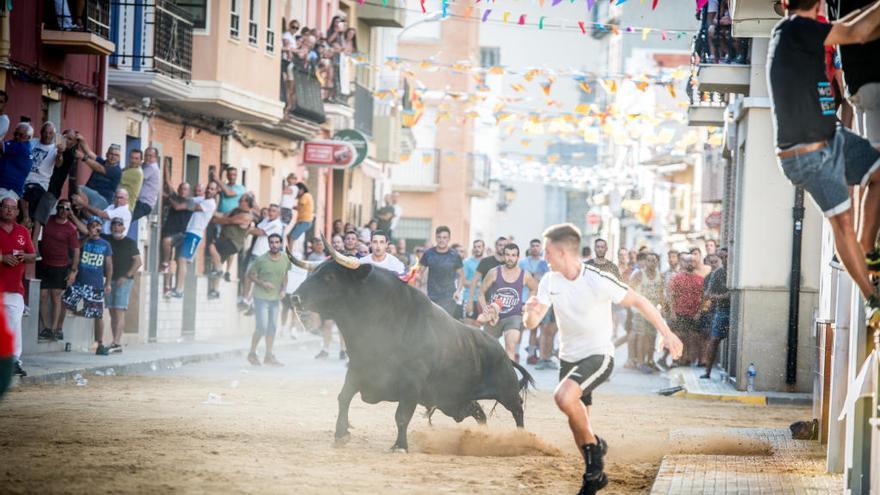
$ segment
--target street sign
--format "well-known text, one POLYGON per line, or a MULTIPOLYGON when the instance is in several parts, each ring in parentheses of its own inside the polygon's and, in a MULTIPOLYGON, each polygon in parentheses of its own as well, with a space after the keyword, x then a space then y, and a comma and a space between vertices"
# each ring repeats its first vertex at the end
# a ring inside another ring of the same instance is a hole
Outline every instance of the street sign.
POLYGON ((306 141, 303 146, 303 161, 304 165, 323 166, 338 168, 347 168, 354 164, 357 157, 357 152, 354 146, 350 143, 342 141, 315 140, 317 141, 306 141))
POLYGON ((352 129, 344 129, 335 133, 332 140, 347 142, 353 145, 357 153, 354 163, 350 166, 356 166, 363 162, 367 155, 368 151, 368 141, 365 135, 359 131, 352 129))

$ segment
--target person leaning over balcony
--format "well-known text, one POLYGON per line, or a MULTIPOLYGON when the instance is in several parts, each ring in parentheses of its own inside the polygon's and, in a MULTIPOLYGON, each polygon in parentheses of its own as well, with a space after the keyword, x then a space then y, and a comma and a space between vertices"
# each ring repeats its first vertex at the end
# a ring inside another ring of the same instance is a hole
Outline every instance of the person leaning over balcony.
POLYGON ((161 185, 161 175, 158 163, 159 159, 158 154, 158 150, 154 147, 148 147, 144 152, 144 160, 141 167, 143 172, 143 183, 138 194, 129 196, 136 199, 132 211, 132 220, 135 221, 150 214, 157 203, 161 185))
POLYGON ((5 141, 0 152, 0 199, 11 198, 17 202, 22 197, 25 181, 32 168, 32 146, 33 129, 29 123, 20 123, 14 128, 13 140, 5 141))
POLYGON ((874 244, 880 225, 880 152, 872 147, 869 142, 844 128, 836 117, 831 86, 825 74, 824 46, 863 43, 880 38, 880 0, 865 9, 860 9, 831 24, 824 24, 817 20, 820 8, 820 0, 790 0, 788 4, 788 15, 773 28, 768 50, 767 70, 775 134, 778 164, 792 184, 804 187, 830 222, 834 235, 837 255, 866 300, 866 320, 871 326, 880 323, 880 298, 876 287, 870 281, 867 263, 872 270, 880 269, 880 252, 874 244), (862 237, 858 238, 854 229, 854 215, 847 185, 868 186, 862 221, 862 237))
POLYGON ((306 185, 299 181, 296 185, 298 189, 296 210, 297 212, 297 219, 292 230, 288 236, 288 244, 291 245, 295 242, 312 227, 315 218, 314 205, 314 200, 306 185))
POLYGON ((101 210, 113 203, 115 193, 121 180, 122 170, 119 164, 121 147, 116 144, 111 144, 108 149, 105 158, 98 158, 83 139, 79 144, 85 154, 82 162, 92 169, 92 173, 86 184, 79 187, 81 193, 86 196, 90 205, 101 210))

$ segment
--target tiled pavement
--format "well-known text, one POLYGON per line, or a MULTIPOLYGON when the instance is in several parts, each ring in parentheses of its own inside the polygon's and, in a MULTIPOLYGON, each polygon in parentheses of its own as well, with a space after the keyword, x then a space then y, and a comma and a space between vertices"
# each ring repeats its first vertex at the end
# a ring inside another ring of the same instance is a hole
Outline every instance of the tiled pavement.
POLYGON ((739 441, 758 446, 765 445, 770 447, 771 455, 672 455, 664 457, 651 491, 651 495, 682 494, 818 494, 841 493, 843 488, 842 476, 825 474, 824 448, 815 441, 792 440, 787 429, 747 429, 725 428, 721 429, 692 429, 676 430, 670 433, 670 441, 674 443, 702 438, 726 438, 735 444, 739 441))

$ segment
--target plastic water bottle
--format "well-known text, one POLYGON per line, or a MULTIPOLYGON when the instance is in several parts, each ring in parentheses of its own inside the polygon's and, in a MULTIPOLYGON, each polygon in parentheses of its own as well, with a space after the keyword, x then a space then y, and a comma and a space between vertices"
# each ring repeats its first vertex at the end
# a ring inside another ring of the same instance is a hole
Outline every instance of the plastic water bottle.
POLYGON ((757 373, 756 367, 755 367, 754 363, 750 363, 747 370, 747 392, 755 392, 755 380, 757 373))

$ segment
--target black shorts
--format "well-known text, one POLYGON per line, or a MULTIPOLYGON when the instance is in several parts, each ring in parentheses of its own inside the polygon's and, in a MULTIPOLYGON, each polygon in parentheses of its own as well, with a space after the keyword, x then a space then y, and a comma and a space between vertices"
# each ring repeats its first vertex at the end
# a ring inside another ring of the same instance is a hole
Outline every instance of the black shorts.
POLYGON ((574 363, 560 360, 560 382, 566 379, 572 380, 579 384, 582 390, 581 401, 587 406, 592 406, 592 391, 609 378, 613 369, 614 361, 612 356, 608 355, 592 355, 574 363))
POLYGON ((58 267, 49 266, 39 262, 36 267, 36 276, 41 282, 40 289, 49 289, 64 290, 67 286, 66 281, 70 270, 70 266, 58 267))
POLYGON ((46 190, 40 185, 35 183, 25 184, 22 198, 28 203, 28 212, 29 218, 33 218, 35 216, 36 210, 42 196, 45 194, 46 190))
POLYGON ((218 253, 223 261, 225 261, 231 257, 239 252, 237 247, 229 239, 223 238, 219 238, 215 244, 215 248, 217 249, 218 253))

